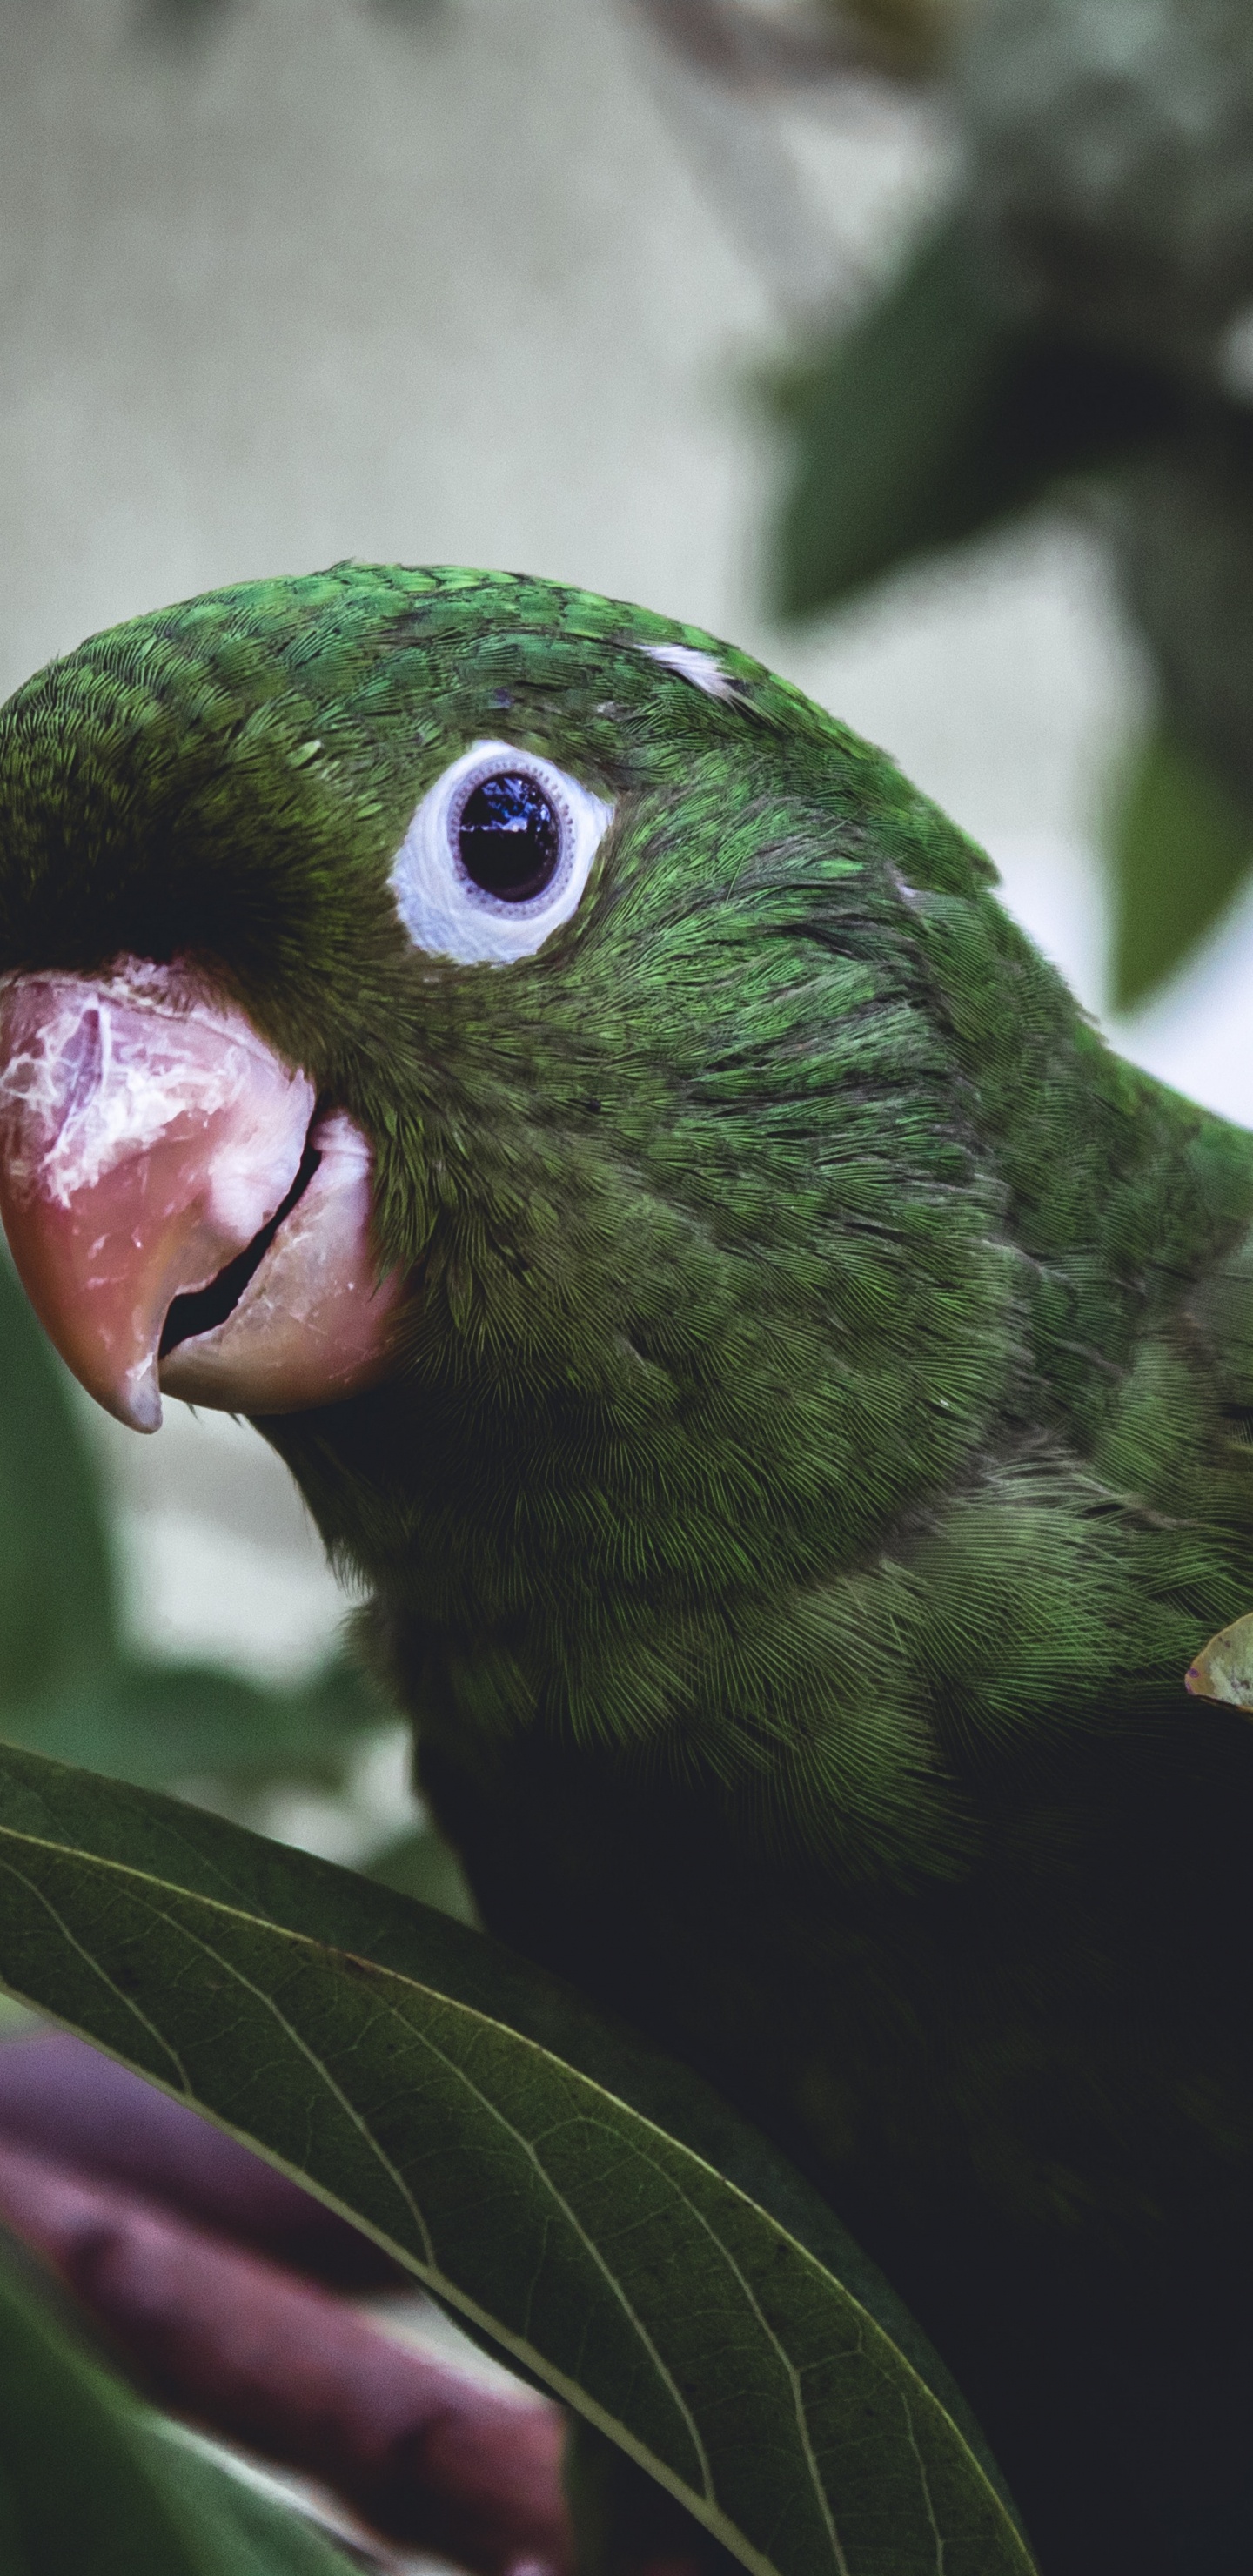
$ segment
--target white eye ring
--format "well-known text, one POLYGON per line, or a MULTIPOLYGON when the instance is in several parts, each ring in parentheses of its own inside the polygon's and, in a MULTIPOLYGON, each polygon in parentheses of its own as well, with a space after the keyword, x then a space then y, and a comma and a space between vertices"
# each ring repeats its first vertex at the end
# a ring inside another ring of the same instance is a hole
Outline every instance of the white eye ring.
POLYGON ((613 809, 549 761, 501 741, 480 741, 442 773, 416 809, 388 878, 404 926, 419 949, 457 962, 506 964, 533 952, 573 914, 581 898, 596 850, 612 817, 613 809), (551 880, 537 894, 521 900, 505 898, 475 882, 459 855, 460 821, 476 788, 503 772, 531 779, 545 797, 557 824, 559 848, 551 880))

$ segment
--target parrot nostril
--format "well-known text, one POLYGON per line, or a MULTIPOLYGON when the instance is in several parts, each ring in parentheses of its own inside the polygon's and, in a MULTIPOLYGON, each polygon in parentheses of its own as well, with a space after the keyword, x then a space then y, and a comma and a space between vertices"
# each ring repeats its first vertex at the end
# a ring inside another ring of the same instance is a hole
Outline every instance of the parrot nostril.
POLYGON ((268 1251, 280 1226, 301 1198, 322 1161, 321 1150, 307 1138, 301 1162, 291 1188, 271 1218, 258 1231, 244 1250, 232 1259, 204 1288, 176 1296, 168 1311, 161 1335, 158 1355, 161 1360, 187 1339, 195 1338, 223 1323, 234 1309, 268 1251))

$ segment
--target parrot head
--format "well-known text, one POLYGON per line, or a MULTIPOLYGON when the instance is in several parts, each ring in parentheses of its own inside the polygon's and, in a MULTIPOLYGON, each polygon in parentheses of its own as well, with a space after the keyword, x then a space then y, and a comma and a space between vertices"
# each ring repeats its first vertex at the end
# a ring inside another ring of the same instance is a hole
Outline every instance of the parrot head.
MULTIPOLYGON (((829 1292, 831 1198, 844 1200, 848 1351, 895 1299, 911 1205, 968 1178, 959 1101, 932 1035, 909 908, 920 900, 892 853, 917 866, 921 804, 886 764, 745 656, 636 610, 511 577, 354 568, 220 593, 107 633, 34 677, 0 716, 0 1201, 15 1263, 49 1332, 94 1396, 138 1430, 160 1425, 161 1391, 264 1417, 316 1408, 455 1352, 454 1374, 565 1380, 667 1373, 685 1342, 710 1366, 737 1313, 736 1254, 772 1277, 780 1351, 812 1270, 829 1292)), ((955 831, 932 829, 927 857, 950 877, 980 870, 955 831)))

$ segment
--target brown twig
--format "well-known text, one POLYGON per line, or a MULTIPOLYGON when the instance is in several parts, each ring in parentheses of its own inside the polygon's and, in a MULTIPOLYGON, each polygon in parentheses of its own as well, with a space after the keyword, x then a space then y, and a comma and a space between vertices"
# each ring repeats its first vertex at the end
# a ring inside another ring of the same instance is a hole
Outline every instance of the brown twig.
POLYGON ((899 56, 886 45, 877 45, 870 29, 846 19, 823 23, 799 13, 792 19, 768 16, 739 0, 635 0, 659 36, 692 67, 738 88, 811 87, 859 70, 900 71, 899 56))
POLYGON ((385 2285, 404 2277, 372 2241, 207 2120, 69 2033, 46 2031, 0 2044, 0 2137, 139 2189, 140 2193, 317 2279, 360 2290, 385 2285))
POLYGON ((502 2395, 380 2330, 339 2297, 113 2183, 0 2139, 0 2220, 49 2262, 125 2355, 160 2402, 202 2426, 324 2482, 378 2532, 454 2559, 480 2576, 506 2576, 525 2565, 536 2576, 570 2576, 572 2545, 560 2475, 563 2421, 559 2408, 523 2389, 502 2395))

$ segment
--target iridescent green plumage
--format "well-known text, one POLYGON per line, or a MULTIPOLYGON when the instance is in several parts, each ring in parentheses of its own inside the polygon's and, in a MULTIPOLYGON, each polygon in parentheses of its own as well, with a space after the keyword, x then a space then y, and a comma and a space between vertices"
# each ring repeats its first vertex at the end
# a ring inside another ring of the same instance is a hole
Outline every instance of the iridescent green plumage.
POLYGON ((1170 2504, 1140 2493, 1157 2448, 1145 2313, 1175 2357, 1194 2328, 1225 2385, 1237 2370, 1253 2254, 1245 1836, 1253 1816, 1253 1747, 1245 1720, 1186 1700, 1181 1677, 1201 1643, 1253 1601, 1253 1143, 1115 1060, 996 902, 988 863, 882 756, 744 657, 642 612, 522 579, 353 567, 221 593, 105 635, 29 683, 0 719, 0 969, 192 953, 376 1140, 380 1256, 415 1266, 401 1377, 374 1395, 263 1426, 292 1467, 334 1552, 373 1587, 372 1637, 416 1714, 423 1776, 464 1854, 488 1921, 693 2057, 798 2154, 914 2303, 985 2418, 1050 2570, 1152 2568, 1170 2504), (500 736, 558 762, 616 809, 582 905, 530 959, 469 967, 415 952, 397 920, 387 874, 418 798, 469 743, 500 736), (677 644, 716 656, 717 695, 646 648, 677 644), (1085 2422, 1106 2401, 1112 2420, 1089 2463, 1085 2422))

